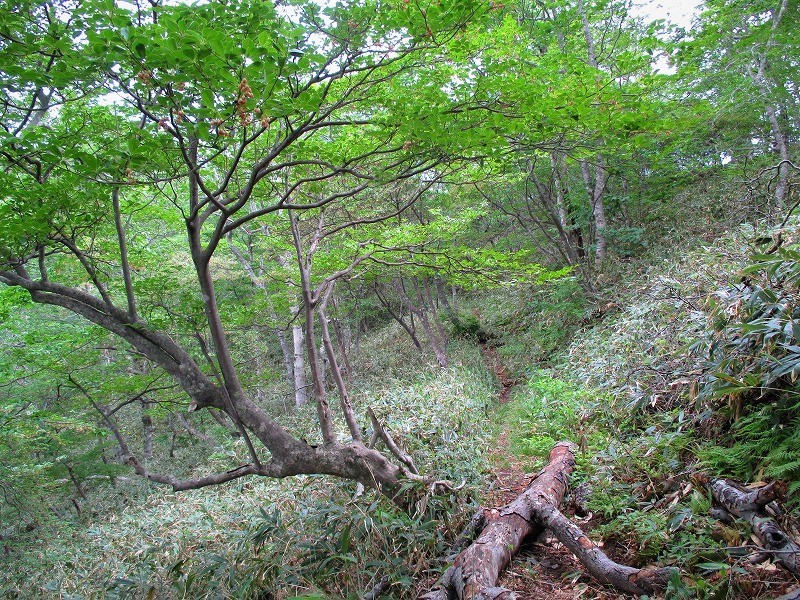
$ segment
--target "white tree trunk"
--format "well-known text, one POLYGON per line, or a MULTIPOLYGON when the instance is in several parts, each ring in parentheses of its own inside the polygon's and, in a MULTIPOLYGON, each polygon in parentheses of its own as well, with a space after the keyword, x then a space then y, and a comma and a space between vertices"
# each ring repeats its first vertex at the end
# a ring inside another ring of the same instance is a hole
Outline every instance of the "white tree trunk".
MULTIPOLYGON (((295 322, 292 328, 293 350, 293 365, 295 400, 295 405, 298 407, 305 405, 308 401, 308 387, 306 377, 304 353, 304 337, 301 324, 295 322)), ((295 307, 291 312, 295 312, 295 307)))

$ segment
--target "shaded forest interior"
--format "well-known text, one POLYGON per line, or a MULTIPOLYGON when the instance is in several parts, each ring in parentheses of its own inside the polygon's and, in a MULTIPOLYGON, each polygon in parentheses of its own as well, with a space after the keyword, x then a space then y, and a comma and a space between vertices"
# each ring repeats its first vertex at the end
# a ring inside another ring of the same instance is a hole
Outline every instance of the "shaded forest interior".
POLYGON ((114 3, 108 0, 23 0, 0 10, 0 547, 0 596, 24 598, 564 598, 798 598, 800 570, 800 219, 800 87, 800 4, 795 0, 706 0, 680 23, 657 20, 625 0, 414 0, 163 2, 114 3))

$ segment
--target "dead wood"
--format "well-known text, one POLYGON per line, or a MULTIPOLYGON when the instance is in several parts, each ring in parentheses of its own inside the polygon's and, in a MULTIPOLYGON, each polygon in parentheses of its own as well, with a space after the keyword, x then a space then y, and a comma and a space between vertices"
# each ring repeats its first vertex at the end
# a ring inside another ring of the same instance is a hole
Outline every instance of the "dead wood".
POLYGON ((799 587, 775 599, 776 600, 800 600, 800 587, 799 587))
POLYGON ((649 594, 657 590, 665 588, 671 576, 679 572, 675 569, 650 566, 640 569, 620 564, 613 561, 555 506, 542 506, 536 512, 543 525, 552 531, 555 537, 577 557, 589 573, 599 582, 610 585, 619 590, 638 595, 649 594))
POLYGON ((710 479, 707 484, 714 498, 730 513, 749 522, 760 545, 780 564, 795 575, 800 575, 800 547, 766 511, 766 506, 785 493, 785 487, 774 483, 757 490, 745 490, 723 479, 710 479))
POLYGON ((559 442, 551 451, 548 463, 520 496, 503 508, 489 512, 487 525, 473 543, 456 557, 454 564, 430 592, 422 596, 420 600, 444 600, 468 598, 479 600, 510 600, 517 597, 512 591, 497 586, 499 575, 519 549, 525 538, 546 528, 551 529, 558 540, 571 550, 597 580, 629 593, 644 594, 664 587, 673 570, 652 568, 638 569, 618 564, 611 560, 576 526, 558 509, 567 489, 569 476, 575 464, 573 445, 567 442, 559 442))
POLYGON ((487 520, 483 508, 479 508, 461 532, 451 548, 450 557, 454 558, 474 541, 478 537, 485 527, 487 520))
MULTIPOLYGON (((411 456, 402 451, 394 440, 381 424, 371 407, 368 407, 367 412, 373 427, 373 437, 376 435, 381 439, 393 455, 407 467, 411 474, 418 475, 419 473, 415 465, 411 456)), ((370 440, 370 447, 374 446, 374 442, 370 440)))
POLYGON ((382 596, 384 592, 388 591, 391 586, 391 582, 388 576, 383 576, 378 582, 371 590, 365 593, 362 600, 376 600, 382 596))

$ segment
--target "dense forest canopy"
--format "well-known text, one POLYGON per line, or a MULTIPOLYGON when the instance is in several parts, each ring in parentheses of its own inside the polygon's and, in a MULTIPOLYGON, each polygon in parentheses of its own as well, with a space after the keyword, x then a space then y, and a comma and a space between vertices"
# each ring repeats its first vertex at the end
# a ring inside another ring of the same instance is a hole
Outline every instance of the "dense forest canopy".
POLYGON ((734 200, 723 191, 712 213, 780 225, 796 207, 800 6, 795 0, 705 1, 688 29, 636 17, 628 0, 454 0, 235 1, 187 3, 56 0, 5 3, 0 18, 0 348, 0 485, 4 494, 3 520, 17 514, 27 494, 43 507, 86 498, 90 478, 132 472, 177 491, 207 487, 248 476, 331 475, 377 490, 403 510, 412 511, 426 490, 458 487, 445 464, 420 469, 391 436, 392 425, 353 392, 369 358, 358 352, 364 334, 389 321, 396 324, 414 347, 443 370, 452 365, 448 340, 464 333, 486 344, 479 311, 459 316, 458 303, 469 294, 570 280, 577 296, 597 301, 609 297, 609 273, 668 239, 672 223, 686 214, 674 198, 689 186, 712 180, 745 181, 747 193, 734 200), (175 458, 176 439, 201 439, 211 452, 208 462, 175 458), (314 429, 285 417, 312 405, 314 429))

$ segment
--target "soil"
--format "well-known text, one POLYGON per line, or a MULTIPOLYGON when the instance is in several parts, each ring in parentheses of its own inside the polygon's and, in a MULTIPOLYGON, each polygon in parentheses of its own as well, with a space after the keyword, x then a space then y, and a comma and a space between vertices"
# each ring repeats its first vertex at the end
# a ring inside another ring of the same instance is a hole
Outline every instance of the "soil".
POLYGON ((507 403, 514 387, 519 381, 510 377, 506 369, 499 360, 497 349, 489 345, 482 345, 482 352, 487 365, 491 368, 501 386, 499 394, 498 401, 501 405, 507 403))

